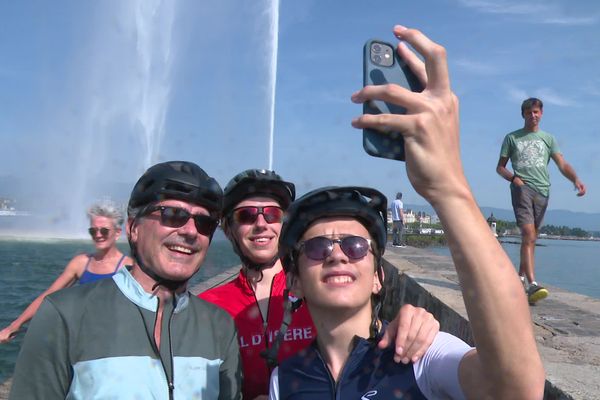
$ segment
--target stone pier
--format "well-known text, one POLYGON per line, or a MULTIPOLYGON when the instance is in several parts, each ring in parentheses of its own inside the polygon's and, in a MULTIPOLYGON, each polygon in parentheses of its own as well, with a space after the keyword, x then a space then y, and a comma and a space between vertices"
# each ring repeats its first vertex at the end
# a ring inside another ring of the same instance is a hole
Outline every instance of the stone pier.
MULTIPOLYGON (((550 296, 531 307, 532 320, 539 349, 547 375, 545 400, 570 399, 585 400, 600 399, 600 300, 546 286, 550 292, 550 296)), ((401 303, 406 302, 427 308, 440 322, 442 330, 449 332, 472 344, 473 340, 458 280, 451 258, 433 254, 427 250, 409 247, 386 249, 386 286, 390 285, 384 310, 386 314, 394 313, 401 303)))

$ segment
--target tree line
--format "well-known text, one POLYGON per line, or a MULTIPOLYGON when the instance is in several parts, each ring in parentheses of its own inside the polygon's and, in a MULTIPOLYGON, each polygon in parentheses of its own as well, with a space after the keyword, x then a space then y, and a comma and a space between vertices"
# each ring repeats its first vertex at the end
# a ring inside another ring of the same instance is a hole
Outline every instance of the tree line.
MULTIPOLYGON (((577 227, 574 228, 566 226, 544 225, 540 229, 540 234, 543 234, 557 236, 565 236, 580 237, 582 238, 591 236, 590 232, 589 232, 577 227)), ((512 221, 497 220, 497 232, 503 232, 506 230, 512 230, 517 229, 516 222, 512 221)))

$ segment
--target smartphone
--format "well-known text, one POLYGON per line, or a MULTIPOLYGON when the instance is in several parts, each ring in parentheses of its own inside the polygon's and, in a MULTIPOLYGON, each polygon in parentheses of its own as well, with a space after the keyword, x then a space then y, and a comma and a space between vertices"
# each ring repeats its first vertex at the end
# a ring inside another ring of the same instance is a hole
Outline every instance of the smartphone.
MULTIPOLYGON (((397 53, 395 47, 388 43, 377 39, 371 39, 366 42, 363 52, 363 85, 378 85, 393 83, 409 89, 415 92, 420 92, 424 89, 416 76, 409 67, 400 57, 397 53)), ((370 129, 363 129, 363 147, 368 154, 372 156, 404 161, 405 157, 403 136, 398 132, 382 132, 370 129)), ((406 114, 406 109, 397 105, 381 101, 372 101, 363 103, 363 114, 406 114)))

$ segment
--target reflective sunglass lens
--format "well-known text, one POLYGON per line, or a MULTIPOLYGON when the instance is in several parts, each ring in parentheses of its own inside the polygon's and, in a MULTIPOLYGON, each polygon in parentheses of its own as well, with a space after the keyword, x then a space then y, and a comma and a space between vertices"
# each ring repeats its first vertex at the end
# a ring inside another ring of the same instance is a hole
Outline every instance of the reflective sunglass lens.
POLYGON ((169 227, 177 228, 185 225, 191 216, 191 214, 186 210, 181 208, 175 207, 160 207, 161 222, 162 224, 169 227))
POLYGON ((338 243, 343 253, 351 259, 359 259, 364 257, 367 255, 369 248, 369 241, 363 237, 357 236, 350 236, 339 239, 330 239, 326 237, 320 236, 308 240, 303 243, 303 249, 306 256, 313 260, 320 261, 324 260, 333 252, 334 244, 338 243))
POLYGON ((350 236, 342 239, 340 244, 343 252, 351 259, 356 259, 363 258, 368 253, 369 245, 368 241, 364 238, 357 236, 350 236))
POLYGON ((277 207, 264 207, 262 213, 267 223, 271 224, 272 223, 276 223, 281 222, 283 215, 283 210, 277 207))
POLYGON ((201 234, 207 236, 212 234, 216 228, 218 224, 217 220, 211 217, 203 215, 195 215, 194 220, 197 231, 201 234))
POLYGON ((315 237, 304 242, 304 252, 306 256, 310 259, 319 261, 323 260, 329 256, 333 250, 333 242, 329 239, 325 237, 315 237))
POLYGON ((250 224, 254 223, 258 216, 258 208, 254 207, 246 207, 235 210, 234 215, 234 219, 237 223, 242 224, 250 224))

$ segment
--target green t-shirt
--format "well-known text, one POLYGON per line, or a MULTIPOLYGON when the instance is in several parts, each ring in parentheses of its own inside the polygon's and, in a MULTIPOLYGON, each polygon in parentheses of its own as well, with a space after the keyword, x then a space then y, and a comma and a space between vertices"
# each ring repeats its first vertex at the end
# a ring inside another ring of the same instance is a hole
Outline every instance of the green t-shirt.
POLYGON ((530 132, 523 129, 519 129, 506 135, 503 142, 500 153, 500 157, 508 157, 511 161, 514 172, 531 187, 544 196, 549 196, 550 181, 549 177, 548 164, 552 154, 560 153, 556 139, 549 133, 539 130, 536 132, 530 132))

